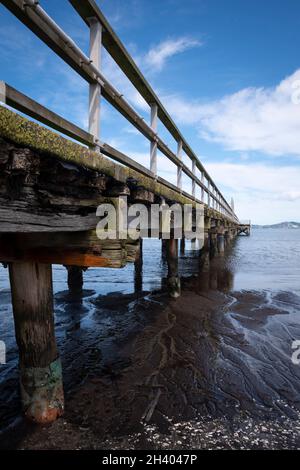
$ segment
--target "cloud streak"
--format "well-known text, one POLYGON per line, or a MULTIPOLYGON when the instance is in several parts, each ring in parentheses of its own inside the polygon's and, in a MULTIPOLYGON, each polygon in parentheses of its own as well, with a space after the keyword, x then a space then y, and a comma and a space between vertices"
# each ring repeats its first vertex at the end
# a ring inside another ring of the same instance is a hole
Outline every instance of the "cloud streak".
POLYGON ((192 48, 203 46, 201 42, 195 39, 186 37, 182 37, 175 39, 168 39, 151 48, 145 56, 144 61, 146 66, 157 71, 161 71, 165 65, 168 59, 176 55, 192 48))
MULTIPOLYGON (((144 74, 152 76, 162 71, 170 58, 187 50, 195 47, 199 47, 203 44, 196 39, 185 37, 181 37, 176 39, 168 39, 163 41, 151 48, 145 54, 135 54, 135 61, 140 68, 146 72, 144 74)), ((125 98, 129 100, 136 108, 143 112, 149 112, 149 107, 145 101, 116 64, 107 53, 104 53, 102 66, 105 77, 109 79, 116 88, 124 94, 125 98)))

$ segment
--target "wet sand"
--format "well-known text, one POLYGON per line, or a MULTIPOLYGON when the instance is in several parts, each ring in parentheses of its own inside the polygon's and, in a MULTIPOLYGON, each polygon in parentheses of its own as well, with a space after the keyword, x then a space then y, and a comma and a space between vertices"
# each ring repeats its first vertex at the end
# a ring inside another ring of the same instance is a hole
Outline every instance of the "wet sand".
POLYGON ((20 418, 1 437, 1 448, 40 449, 260 449, 300 449, 300 366, 293 365, 291 343, 300 337, 300 297, 290 292, 252 291, 235 292, 232 288, 232 273, 222 265, 184 282, 182 298, 171 302, 163 291, 136 294, 100 296, 93 300, 95 308, 93 316, 101 315, 101 322, 107 313, 107 327, 94 344, 80 327, 86 313, 83 302, 69 299, 66 292, 56 296, 57 309, 69 310, 77 315, 78 326, 77 349, 74 337, 74 317, 70 324, 72 339, 68 348, 68 334, 66 334, 63 359, 66 399, 66 411, 64 417, 51 425, 43 428, 24 423, 20 418), (114 315, 113 327, 108 319, 114 315))

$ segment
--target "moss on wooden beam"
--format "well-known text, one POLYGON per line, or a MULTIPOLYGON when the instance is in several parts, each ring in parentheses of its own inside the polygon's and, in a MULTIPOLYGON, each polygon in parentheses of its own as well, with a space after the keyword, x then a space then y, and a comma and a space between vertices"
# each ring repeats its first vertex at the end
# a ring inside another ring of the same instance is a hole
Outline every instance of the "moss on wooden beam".
POLYGON ((8 140, 20 146, 27 147, 39 153, 55 157, 67 162, 100 172, 121 182, 125 182, 130 178, 136 180, 138 184, 148 190, 169 200, 183 204, 188 203, 193 203, 193 200, 188 198, 165 186, 161 183, 134 170, 115 163, 102 155, 87 148, 82 145, 69 140, 46 128, 21 116, 14 112, 0 105, 0 137, 8 140))

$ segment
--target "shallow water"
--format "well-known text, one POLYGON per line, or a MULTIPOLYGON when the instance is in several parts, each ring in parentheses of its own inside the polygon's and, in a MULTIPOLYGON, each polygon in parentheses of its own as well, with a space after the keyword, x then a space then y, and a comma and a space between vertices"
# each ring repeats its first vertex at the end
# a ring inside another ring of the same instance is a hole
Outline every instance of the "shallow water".
POLYGON ((229 261, 230 265, 230 269, 234 272, 234 290, 257 290, 268 289, 273 291, 284 290, 300 293, 300 230, 284 229, 259 229, 253 230, 250 237, 241 237, 235 247, 229 261))
MULTIPOLYGON (((98 435, 136 432, 142 419, 166 429, 166 415, 173 420, 194 419, 207 416, 211 419, 231 418, 240 413, 252 419, 297 419, 300 408, 300 367, 291 363, 291 344, 294 339, 300 339, 300 290, 299 285, 300 263, 300 230, 253 230, 251 237, 240 237, 229 251, 224 259, 217 259, 212 263, 210 273, 198 274, 198 258, 189 245, 179 263, 182 277, 194 277, 186 283, 183 297, 177 302, 169 302, 162 288, 166 267, 158 240, 144 240, 143 284, 134 281, 134 265, 129 265, 123 270, 91 269, 85 273, 85 288, 82 299, 71 298, 66 288, 66 272, 64 268, 54 266, 54 277, 56 332, 63 363, 66 395, 69 408, 67 417, 74 425, 91 427, 98 435), (92 408, 92 421, 86 414, 86 408, 92 408), (98 398, 91 407, 91 397, 98 398)), ((2 429, 20 416, 17 380, 17 349, 15 343, 7 271, 0 269, 0 336, 7 344, 7 364, 1 367, 0 392, 0 412, 2 429)), ((295 447, 298 436, 288 436, 295 447)))

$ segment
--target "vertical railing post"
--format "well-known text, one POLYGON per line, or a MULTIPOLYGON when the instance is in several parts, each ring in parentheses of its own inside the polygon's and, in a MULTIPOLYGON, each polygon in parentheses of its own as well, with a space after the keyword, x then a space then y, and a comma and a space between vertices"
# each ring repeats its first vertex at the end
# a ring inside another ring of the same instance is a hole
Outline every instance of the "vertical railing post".
MULTIPOLYGON (((101 87, 99 83, 94 83, 89 85, 89 133, 93 135, 95 140, 95 144, 99 143, 100 143, 100 113, 101 91, 101 87)), ((100 71, 101 63, 101 56, 102 34, 102 27, 100 23, 97 18, 94 17, 89 19, 90 33, 90 59, 95 67, 100 71)), ((95 145, 95 149, 100 149, 95 145)))
MULTIPOLYGON (((201 189, 201 201, 204 203, 205 192, 203 186, 201 189)), ((201 181, 204 186, 204 172, 202 172, 201 175, 201 181)))
POLYGON ((208 193, 208 198, 207 203, 209 208, 211 206, 210 201, 211 201, 210 194, 210 181, 208 181, 208 187, 207 185, 208 193))
MULTIPOLYGON (((183 167, 179 166, 177 168, 177 185, 179 189, 182 189, 182 168, 183 167)), ((182 140, 178 141, 177 152, 177 157, 181 162, 182 160, 182 140)))
MULTIPOLYGON (((195 200, 196 194, 196 183, 194 179, 192 181, 192 195, 195 200)), ((192 161, 192 171, 194 177, 196 174, 196 162, 194 158, 192 161)))
MULTIPOLYGON (((150 142, 150 169, 152 173, 156 176, 157 174, 157 142, 158 141, 154 140, 150 142)), ((155 134, 157 133, 158 115, 158 107, 156 103, 152 103, 154 104, 151 104, 151 127, 152 129, 155 134)))

